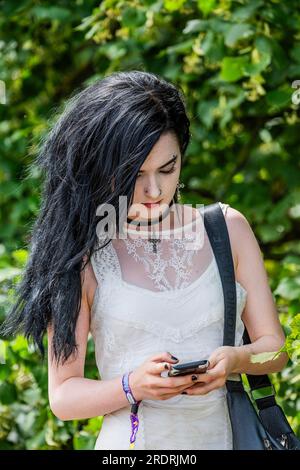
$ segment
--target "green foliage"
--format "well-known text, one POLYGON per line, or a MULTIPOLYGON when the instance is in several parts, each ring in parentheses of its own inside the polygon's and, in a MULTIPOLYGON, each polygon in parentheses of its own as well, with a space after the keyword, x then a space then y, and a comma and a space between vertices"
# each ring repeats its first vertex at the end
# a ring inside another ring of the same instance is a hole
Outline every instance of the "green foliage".
MULTIPOLYGON (((27 167, 35 154, 39 140, 47 130, 52 114, 70 94, 80 87, 117 70, 140 69, 154 72, 181 86, 186 96, 191 123, 192 141, 188 149, 188 159, 181 178, 185 184, 183 202, 196 204, 222 201, 241 211, 248 219, 259 241, 281 322, 287 335, 286 349, 292 359, 282 373, 272 375, 278 398, 296 432, 300 433, 299 365, 300 263, 300 230, 299 105, 292 99, 296 90, 293 82, 300 79, 300 10, 298 0, 283 2, 272 0, 153 0, 55 1, 3 1, 0 16, 0 84, 5 82, 6 102, 0 97, 0 200, 1 207, 0 244, 0 319, 4 317, 9 305, 13 300, 15 283, 20 278, 27 254, 26 249, 30 228, 38 211, 40 198, 40 175, 37 168, 27 174, 27 167)), ((70 448, 83 449, 92 448, 103 418, 62 423, 49 410, 47 391, 47 368, 21 338, 12 341, 0 343, 0 360, 5 357, 5 363, 0 364, 0 447, 20 449, 70 448)), ((89 341, 86 376, 97 377, 92 345, 89 341)))
POLYGON ((299 360, 300 352, 300 313, 293 318, 293 319, 290 325, 290 330, 291 330, 288 336, 286 341, 286 345, 284 349, 288 354, 294 361, 299 360))

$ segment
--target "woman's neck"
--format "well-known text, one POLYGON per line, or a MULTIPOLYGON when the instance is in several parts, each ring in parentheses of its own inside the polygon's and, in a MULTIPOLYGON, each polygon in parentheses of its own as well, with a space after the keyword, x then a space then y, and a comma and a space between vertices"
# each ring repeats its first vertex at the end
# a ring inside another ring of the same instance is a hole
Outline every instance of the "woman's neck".
POLYGON ((157 217, 155 222, 150 220, 150 225, 138 225, 138 221, 134 221, 134 223, 124 223, 124 233, 132 235, 151 234, 154 232, 158 234, 161 232, 167 233, 171 233, 177 229, 182 229, 185 225, 189 225, 192 221, 192 214, 194 213, 189 210, 184 210, 185 206, 177 203, 174 203, 163 213, 159 221, 157 217))

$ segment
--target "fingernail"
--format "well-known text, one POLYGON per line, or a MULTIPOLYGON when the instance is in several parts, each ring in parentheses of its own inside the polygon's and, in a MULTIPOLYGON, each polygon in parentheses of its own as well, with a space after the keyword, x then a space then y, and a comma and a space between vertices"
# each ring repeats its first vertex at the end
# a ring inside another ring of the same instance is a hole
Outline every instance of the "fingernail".
POLYGON ((193 381, 197 380, 197 376, 196 375, 192 375, 192 377, 191 377, 193 381))
POLYGON ((170 354, 172 360, 174 360, 178 361, 179 359, 174 356, 169 352, 168 354, 170 354))
POLYGON ((180 393, 186 395, 187 393, 188 392, 184 391, 180 393))

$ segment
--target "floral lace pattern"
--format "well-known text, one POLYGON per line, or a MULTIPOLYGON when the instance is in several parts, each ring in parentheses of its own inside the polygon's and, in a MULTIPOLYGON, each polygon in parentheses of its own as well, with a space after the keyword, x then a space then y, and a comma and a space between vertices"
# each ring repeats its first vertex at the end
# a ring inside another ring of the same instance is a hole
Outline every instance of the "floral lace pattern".
POLYGON ((147 240, 140 238, 141 239, 124 240, 128 254, 133 256, 134 260, 138 263, 143 263, 145 267, 146 272, 159 290, 167 290, 183 288, 189 285, 188 281, 191 273, 192 262, 195 252, 191 250, 185 250, 185 240, 172 239, 168 242, 170 253, 167 260, 162 257, 163 250, 159 244, 157 248, 157 253, 153 253, 152 248, 147 240), (166 271, 168 267, 174 268, 176 274, 174 286, 170 283, 166 274, 166 271), (143 248, 142 252, 140 256, 136 250, 141 247, 143 248))

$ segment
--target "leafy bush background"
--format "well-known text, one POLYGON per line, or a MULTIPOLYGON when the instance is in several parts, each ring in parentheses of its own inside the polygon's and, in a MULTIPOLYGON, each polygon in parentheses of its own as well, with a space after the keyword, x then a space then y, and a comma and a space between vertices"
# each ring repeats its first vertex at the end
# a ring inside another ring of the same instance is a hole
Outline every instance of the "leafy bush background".
MULTIPOLYGON (((291 86, 294 80, 300 79, 300 10, 298 0, 283 2, 275 0, 153 0, 55 1, 20 0, 16 1, 1 1, 0 26, 0 84, 6 86, 6 102, 0 103, 0 184, 1 219, 0 236, 0 320, 4 318, 26 259, 29 230, 38 211, 41 182, 38 168, 28 174, 27 167, 35 154, 39 139, 47 130, 49 120, 64 100, 79 87, 114 71, 136 69, 155 72, 181 87, 185 94, 191 123, 192 141, 188 149, 188 162, 182 172, 182 180, 185 184, 183 203, 210 203, 218 200, 228 203, 246 215, 259 241, 282 324, 289 339, 290 351, 299 351, 299 316, 291 334, 291 320, 299 315, 300 277, 300 223, 299 106, 291 99, 298 91, 291 86)), ((102 417, 62 423, 49 410, 47 391, 47 366, 21 336, 13 341, 0 341, 2 361, 0 368, 0 449, 92 449, 102 422, 102 417)), ((299 363, 292 359, 283 372, 272 376, 277 391, 278 401, 283 407, 294 430, 300 435, 299 363)), ((89 341, 85 376, 92 378, 98 377, 93 354, 93 344, 89 341)))

